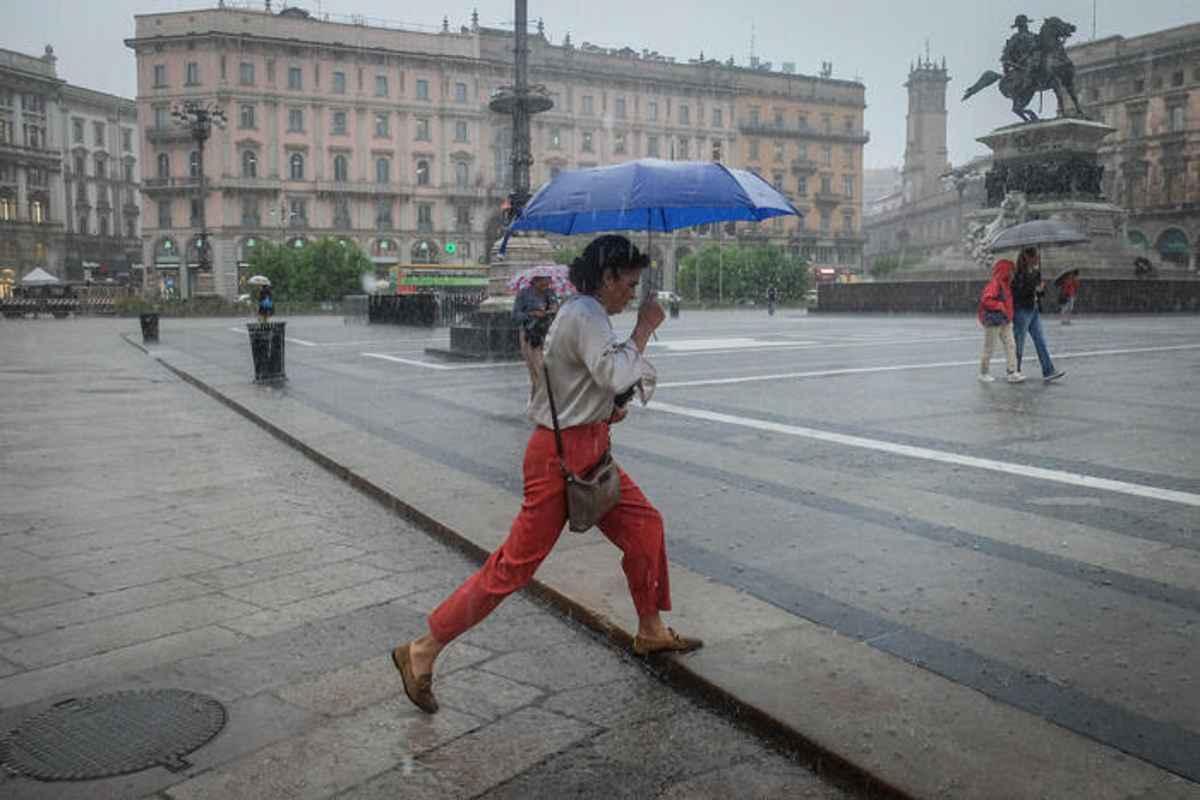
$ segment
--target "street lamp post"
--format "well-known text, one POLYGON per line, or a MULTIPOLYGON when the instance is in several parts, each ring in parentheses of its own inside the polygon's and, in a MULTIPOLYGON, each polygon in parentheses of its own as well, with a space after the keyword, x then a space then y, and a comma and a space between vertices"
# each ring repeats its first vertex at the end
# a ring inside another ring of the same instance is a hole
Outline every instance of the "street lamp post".
MULTIPOLYGON (((177 124, 189 131, 197 146, 199 217, 200 230, 197 241, 199 264, 199 270, 212 269, 211 249, 209 245, 206 221, 206 201, 207 189, 204 162, 205 144, 210 137, 213 128, 224 128, 226 121, 224 111, 214 104, 202 104, 196 101, 185 101, 181 106, 177 106, 171 113, 177 124)), ((192 289, 189 272, 188 291, 192 295, 192 289)))

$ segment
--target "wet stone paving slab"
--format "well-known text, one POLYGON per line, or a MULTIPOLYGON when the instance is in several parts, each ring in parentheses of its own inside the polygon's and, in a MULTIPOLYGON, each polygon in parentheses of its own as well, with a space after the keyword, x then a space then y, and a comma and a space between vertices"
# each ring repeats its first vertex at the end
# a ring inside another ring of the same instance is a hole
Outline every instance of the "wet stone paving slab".
POLYGON ((474 569, 472 563, 331 476, 117 338, 128 320, 5 323, 0 408, 0 463, 7 477, 0 489, 0 734, 67 699, 125 690, 181 689, 216 698, 229 712, 224 731, 187 758, 191 765, 179 773, 156 767, 122 777, 80 782, 44 782, 0 772, 0 796, 10 800, 134 798, 541 798, 838 798, 854 796, 717 713, 666 686, 644 665, 523 594, 512 597, 485 623, 446 650, 434 682, 443 710, 427 717, 408 702, 387 653, 390 647, 421 632, 429 610, 474 569))

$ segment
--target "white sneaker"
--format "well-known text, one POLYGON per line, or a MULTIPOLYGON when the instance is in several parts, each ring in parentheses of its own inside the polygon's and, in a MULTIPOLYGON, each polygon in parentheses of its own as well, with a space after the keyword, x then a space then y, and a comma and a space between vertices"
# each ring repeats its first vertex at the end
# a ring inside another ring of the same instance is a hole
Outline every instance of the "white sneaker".
POLYGON ((985 373, 978 373, 978 380, 983 383, 990 383, 995 382, 995 378, 989 374, 985 373))
POLYGON ((1027 378, 1020 372, 1014 372, 1007 375, 1007 382, 1012 383, 1017 383, 1024 382, 1027 378))

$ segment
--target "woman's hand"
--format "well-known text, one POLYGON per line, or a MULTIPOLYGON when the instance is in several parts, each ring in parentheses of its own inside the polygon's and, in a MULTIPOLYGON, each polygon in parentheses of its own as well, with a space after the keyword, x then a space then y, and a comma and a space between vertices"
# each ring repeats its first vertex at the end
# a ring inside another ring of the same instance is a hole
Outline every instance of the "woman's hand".
POLYGON ((638 319, 632 335, 632 339, 640 352, 644 351, 650 337, 658 326, 662 324, 666 317, 665 312, 652 296, 639 307, 638 314, 638 319))
POLYGON ((628 407, 616 407, 608 419, 609 424, 615 424, 620 422, 628 415, 628 407))

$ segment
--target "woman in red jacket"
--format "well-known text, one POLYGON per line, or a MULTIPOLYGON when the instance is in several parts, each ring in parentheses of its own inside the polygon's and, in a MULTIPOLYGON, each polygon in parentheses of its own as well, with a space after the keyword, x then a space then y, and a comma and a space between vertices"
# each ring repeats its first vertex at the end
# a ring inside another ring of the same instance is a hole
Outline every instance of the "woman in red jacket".
POLYGON ((1012 323, 1014 312, 1011 282, 1015 266, 1009 259, 1000 259, 995 263, 991 279, 985 286, 981 294, 978 309, 978 317, 984 328, 985 336, 978 378, 981 382, 990 383, 995 380, 989 373, 990 360, 998 339, 1002 342, 1006 354, 1007 382, 1018 383, 1025 380, 1024 375, 1017 371, 1016 350, 1012 323))

